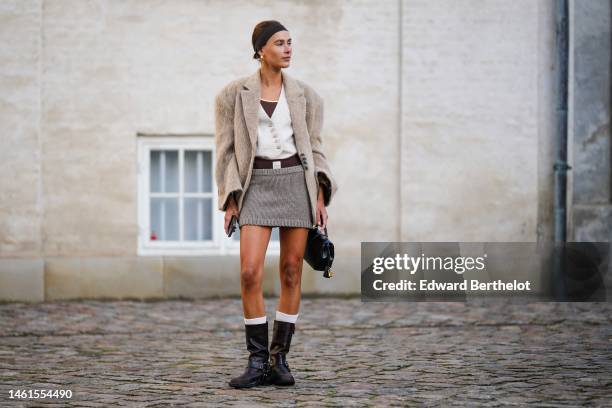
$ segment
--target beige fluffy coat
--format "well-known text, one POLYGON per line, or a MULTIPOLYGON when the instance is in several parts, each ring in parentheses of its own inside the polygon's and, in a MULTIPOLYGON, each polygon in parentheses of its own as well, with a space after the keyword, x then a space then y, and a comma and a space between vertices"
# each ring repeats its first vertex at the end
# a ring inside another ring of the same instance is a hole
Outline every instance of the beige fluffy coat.
MULTIPOLYGON (((238 204, 238 211, 241 211, 245 194, 249 187, 255 155, 258 130, 258 115, 261 85, 260 68, 254 74, 234 80, 225 86, 215 97, 215 112, 216 130, 215 134, 216 152, 215 174, 218 193, 218 210, 225 211, 229 197, 233 192, 238 204)), ((282 78, 292 123, 297 151, 304 167, 312 217, 315 221, 318 188, 323 188, 324 205, 328 206, 338 187, 324 152, 321 131, 323 123, 323 99, 307 84, 290 76, 282 70, 282 78)))

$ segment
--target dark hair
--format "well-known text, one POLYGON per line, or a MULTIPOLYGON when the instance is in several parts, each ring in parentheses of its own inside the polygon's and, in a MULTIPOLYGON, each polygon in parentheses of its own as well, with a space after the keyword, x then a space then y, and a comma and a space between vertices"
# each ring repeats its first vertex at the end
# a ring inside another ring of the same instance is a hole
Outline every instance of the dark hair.
POLYGON ((258 52, 267 42, 271 36, 275 33, 279 31, 288 31, 281 23, 275 20, 266 20, 258 23, 254 28, 252 35, 252 43, 254 51, 253 59, 260 59, 260 56, 258 52))

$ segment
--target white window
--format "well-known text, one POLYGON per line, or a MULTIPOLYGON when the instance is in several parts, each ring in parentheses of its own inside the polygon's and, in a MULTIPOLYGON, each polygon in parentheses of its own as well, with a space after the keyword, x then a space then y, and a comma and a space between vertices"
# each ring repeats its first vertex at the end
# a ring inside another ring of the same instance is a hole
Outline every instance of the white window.
MULTIPOLYGON (((139 255, 180 255, 239 254, 240 231, 238 227, 230 239, 224 234, 224 213, 218 210, 217 190, 214 174, 214 135, 202 136, 138 136, 138 208, 139 220, 138 251, 139 255)), ((278 254, 280 249, 278 228, 273 228, 268 253, 278 254)))

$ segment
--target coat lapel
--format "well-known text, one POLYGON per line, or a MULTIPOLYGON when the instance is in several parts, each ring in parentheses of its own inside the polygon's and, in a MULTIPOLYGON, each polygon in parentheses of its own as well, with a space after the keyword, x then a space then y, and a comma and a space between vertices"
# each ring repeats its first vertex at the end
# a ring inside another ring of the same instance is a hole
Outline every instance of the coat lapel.
POLYGON ((260 83, 259 70, 255 74, 251 75, 243 85, 243 89, 241 91, 243 114, 251 143, 252 149, 255 150, 258 131, 258 113, 260 93, 260 83))
POLYGON ((306 100, 304 95, 304 91, 300 84, 290 76, 283 72, 283 82, 285 89, 285 95, 289 109, 295 138, 296 146, 298 153, 307 152, 309 144, 305 141, 308 141, 308 136, 305 117, 306 117, 306 100))
MULTIPOLYGON (((295 137, 296 145, 299 153, 306 151, 304 143, 308 136, 305 119, 306 107, 306 102, 303 89, 295 79, 283 72, 282 76, 285 95, 289 110, 295 137)), ((260 102, 261 86, 260 68, 255 73, 248 77, 243 86, 241 93, 243 113, 248 131, 252 149, 252 154, 255 154, 258 131, 258 115, 260 102)))

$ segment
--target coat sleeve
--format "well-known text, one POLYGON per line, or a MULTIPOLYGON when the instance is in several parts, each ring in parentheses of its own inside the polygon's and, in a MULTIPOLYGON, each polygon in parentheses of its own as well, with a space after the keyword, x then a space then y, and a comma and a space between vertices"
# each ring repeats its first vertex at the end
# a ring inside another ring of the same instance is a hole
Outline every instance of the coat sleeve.
POLYGON ((234 131, 233 127, 234 117, 234 106, 228 103, 223 91, 215 97, 215 159, 215 177, 218 190, 218 210, 225 211, 228 204, 230 195, 233 194, 236 201, 237 202, 243 190, 240 180, 237 161, 234 149, 234 131))
POLYGON ((314 105, 314 109, 308 109, 309 111, 314 110, 310 115, 310 141, 312 149, 316 179, 317 177, 319 187, 323 189, 324 205, 328 207, 337 190, 338 186, 330 168, 327 158, 323 150, 323 140, 321 134, 324 116, 324 101, 314 90, 312 93, 315 101, 314 105))

